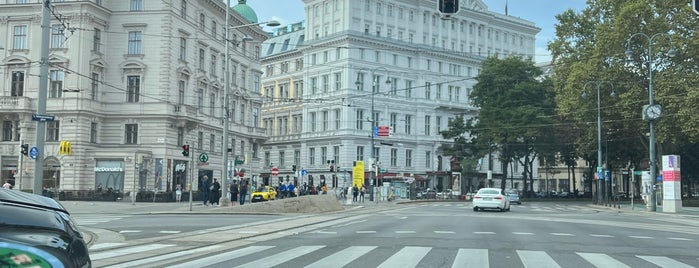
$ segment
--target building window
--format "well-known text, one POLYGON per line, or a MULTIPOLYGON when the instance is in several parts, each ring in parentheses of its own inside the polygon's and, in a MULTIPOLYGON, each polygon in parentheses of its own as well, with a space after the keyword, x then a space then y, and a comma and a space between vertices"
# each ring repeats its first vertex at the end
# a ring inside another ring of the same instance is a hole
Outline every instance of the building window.
POLYGON ((216 73, 217 65, 216 67, 217 61, 217 56, 214 54, 211 55, 210 70, 210 74, 214 76, 216 75, 216 73))
POLYGON ((361 161, 365 160, 364 159, 364 147, 362 146, 357 146, 356 156, 356 160, 361 161))
POLYGON ((143 0, 131 0, 130 9, 132 11, 142 11, 143 9, 143 0))
POLYGON ((202 131, 198 131, 197 136, 197 149, 199 150, 203 150, 203 133, 202 131))
POLYGON ((405 118, 405 134, 412 134, 411 132, 412 116, 410 115, 406 115, 405 118))
POLYGON ((204 31, 206 27, 205 23, 206 19, 204 14, 203 13, 199 15, 199 18, 200 30, 204 31))
POLYGON ((322 77, 321 75, 322 91, 323 93, 327 93, 329 89, 329 75, 323 75, 322 77))
POLYGON ((125 144, 137 144, 138 142, 138 125, 136 124, 126 124, 125 127, 125 138, 126 136, 125 144))
POLYGON ((59 119, 54 121, 46 122, 46 141, 59 141, 59 131, 60 123, 59 119))
POLYGON ((425 134, 426 136, 430 136, 431 135, 430 131, 431 127, 431 116, 427 115, 425 117, 425 134))
POLYGON ((328 156, 328 152, 327 147, 321 147, 321 156, 320 161, 321 159, 321 166, 323 162, 329 162, 328 156))
POLYGON ((187 2, 186 0, 182 0, 181 2, 181 6, 180 13, 181 17, 185 19, 186 21, 187 15, 187 2))
POLYGON ((17 50, 22 49, 27 49, 27 26, 25 25, 20 25, 18 26, 14 26, 13 37, 13 49, 17 50))
POLYGON ((356 129, 361 130, 363 130, 364 121, 363 119, 364 115, 364 111, 362 110, 357 110, 356 113, 356 129))
POLYGON ((203 108, 204 100, 204 89, 202 89, 200 88, 197 92, 197 106, 198 110, 202 113, 204 112, 203 108))
POLYGON ((93 51, 97 53, 101 52, 101 30, 95 28, 93 34, 93 51))
POLYGON ((285 167, 285 153, 284 151, 280 151, 279 154, 279 160, 278 158, 279 162, 279 167, 285 167))
POLYGON ((99 80, 100 78, 98 73, 92 73, 91 80, 91 99, 94 100, 98 100, 99 86, 99 80))
POLYGON ((177 130, 177 145, 180 146, 184 145, 184 127, 178 127, 177 130))
POLYGON ((214 93, 211 93, 209 99, 209 115, 214 116, 215 114, 215 103, 216 97, 214 93))
POLYGON ((127 76, 127 102, 139 102, 140 96, 140 76, 127 76))
POLYGON ((96 122, 92 122, 90 128, 90 143, 97 143, 97 137, 98 131, 97 129, 98 125, 96 122))
POLYGON ((215 152, 215 147, 216 141, 215 134, 210 134, 209 147, 210 147, 209 150, 211 153, 215 152))
POLYGON ((334 109, 335 119, 335 125, 334 129, 339 130, 341 126, 341 113, 340 109, 336 109, 335 111, 334 109))
POLYGON ((315 148, 309 148, 309 164, 310 166, 314 166, 315 164, 315 148))
POLYGON ((317 125, 316 118, 316 113, 314 112, 312 112, 308 115, 310 115, 310 128, 311 132, 315 132, 316 130, 316 123, 317 125))
POLYGON ((180 46, 179 55, 179 59, 183 61, 186 61, 187 51, 186 52, 187 46, 187 39, 183 37, 181 37, 180 40, 180 46))
POLYGON ((425 154, 425 160, 426 158, 425 164, 425 168, 430 169, 432 166, 432 160, 433 162, 431 155, 431 151, 426 151, 425 154))
POLYGON ((335 73, 335 90, 338 91, 342 89, 342 73, 335 73))
POLYGON ((199 51, 199 69, 203 71, 204 69, 205 71, 205 50, 200 48, 199 51))
POLYGON ((49 98, 59 98, 62 96, 64 77, 64 72, 60 70, 51 70, 50 73, 50 83, 49 98))
POLYGON ((130 31, 129 33, 128 48, 128 54, 131 55, 141 55, 142 53, 142 32, 140 31, 130 31))
POLYGON ((55 24, 51 26, 50 48, 63 48, 66 39, 64 33, 64 28, 62 24, 55 24))
POLYGON ((24 72, 20 71, 14 71, 12 72, 11 85, 11 96, 15 97, 22 96, 23 96, 23 92, 24 86, 25 76, 24 72))
POLYGON ((397 158, 398 150, 394 148, 392 148, 390 152, 391 155, 390 160, 390 165, 393 167, 397 166, 397 158))
POLYGON ((2 140, 5 141, 11 141, 12 139, 13 126, 12 121, 3 121, 3 126, 2 124, 3 129, 3 133, 2 140))

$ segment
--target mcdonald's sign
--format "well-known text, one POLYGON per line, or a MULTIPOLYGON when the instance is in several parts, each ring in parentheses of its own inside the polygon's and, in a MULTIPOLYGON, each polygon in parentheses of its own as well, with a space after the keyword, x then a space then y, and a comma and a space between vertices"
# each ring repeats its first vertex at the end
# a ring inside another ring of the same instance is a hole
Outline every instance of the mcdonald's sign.
POLYGON ((59 150, 59 154, 68 155, 72 155, 72 146, 70 142, 68 141, 61 141, 60 143, 59 150))

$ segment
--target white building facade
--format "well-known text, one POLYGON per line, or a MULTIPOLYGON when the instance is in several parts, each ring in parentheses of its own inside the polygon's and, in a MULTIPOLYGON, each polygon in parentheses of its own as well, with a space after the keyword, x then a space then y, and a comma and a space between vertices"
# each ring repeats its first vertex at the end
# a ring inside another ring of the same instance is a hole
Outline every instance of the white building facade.
MULTIPOLYGON (((43 182, 44 188, 58 188, 69 196, 101 187, 125 192, 136 191, 172 191, 178 183, 186 189, 189 183, 195 191, 203 174, 215 178, 222 178, 224 148, 230 148, 232 156, 249 159, 244 165, 251 173, 260 168, 257 151, 266 139, 265 130, 259 126, 261 101, 259 91, 262 72, 259 59, 261 42, 269 35, 256 25, 231 29, 231 103, 224 103, 226 53, 225 48, 225 1, 168 0, 164 1, 52 1, 52 32, 50 37, 49 78, 47 113, 55 116, 55 121, 47 122, 43 182), (59 155, 60 141, 69 141, 72 145, 72 155, 59 155), (222 141, 223 123, 226 118, 230 119, 229 141, 222 141), (184 156, 182 147, 185 143, 190 146, 190 156, 184 156), (203 152, 209 156, 205 164, 197 159, 203 152), (252 37, 253 42, 242 42, 242 36, 252 37)), ((36 125, 31 119, 37 110, 41 33, 41 1, 31 0, 21 4, 14 1, 0 5, 0 37, 4 50, 0 50, 2 91, 0 98, 0 113, 3 135, 0 144, 0 163, 3 180, 9 179, 22 190, 31 191, 34 177, 34 161, 20 154, 20 143, 34 146, 36 125)), ((231 10, 231 27, 258 23, 231 10)))
MULTIPOLYGON (((280 170, 307 182, 312 175, 316 182, 339 187, 348 186, 352 177, 349 172, 357 160, 365 163, 365 185, 374 185, 388 180, 397 188, 403 188, 406 178, 414 178, 419 186, 441 189, 455 188, 451 173, 459 170, 458 165, 452 170, 450 156, 443 153, 439 147, 452 142, 442 138, 439 132, 448 129, 448 121, 458 115, 474 116, 477 112, 470 102, 469 96, 482 62, 487 56, 515 54, 533 57, 535 36, 539 29, 532 22, 488 11, 484 3, 478 0, 462 1, 460 11, 445 20, 437 10, 437 1, 404 0, 400 1, 365 0, 304 0, 306 19, 303 43, 295 47, 294 58, 302 57, 302 68, 288 71, 302 80, 298 98, 294 98, 294 113, 264 114, 267 129, 300 129, 296 132, 270 132, 270 139, 263 147, 265 163, 284 163, 280 170), (390 130, 390 136, 372 137, 373 125, 390 130), (379 172, 376 180, 370 180, 373 163, 379 172), (305 171, 307 175, 292 172, 292 164, 305 171)), ((279 76, 265 74, 263 80, 264 94, 271 99, 280 100, 279 76)), ((285 59, 264 53, 265 70, 276 70, 285 59)), ((266 42, 263 52, 271 46, 283 46, 285 37, 275 37, 266 42)), ((265 102, 265 110, 292 103, 269 104, 265 102)), ((460 189, 468 190, 463 182, 460 189)))

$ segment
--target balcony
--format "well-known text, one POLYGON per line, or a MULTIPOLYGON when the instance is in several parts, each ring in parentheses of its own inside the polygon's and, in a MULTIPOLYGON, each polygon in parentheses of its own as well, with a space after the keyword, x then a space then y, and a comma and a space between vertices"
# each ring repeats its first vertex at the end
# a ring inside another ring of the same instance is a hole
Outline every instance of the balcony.
POLYGON ((33 99, 28 97, 19 96, 0 96, 0 112, 32 112, 36 110, 33 106, 33 99))

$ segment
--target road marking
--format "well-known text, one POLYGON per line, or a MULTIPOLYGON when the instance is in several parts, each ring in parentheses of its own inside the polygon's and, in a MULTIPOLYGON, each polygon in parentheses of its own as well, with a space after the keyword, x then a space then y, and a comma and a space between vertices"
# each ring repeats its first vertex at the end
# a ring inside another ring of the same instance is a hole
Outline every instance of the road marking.
POLYGON ((626 268, 630 268, 630 267, 609 256, 605 254, 599 253, 576 253, 581 257, 593 265, 597 267, 605 267, 626 268))
POLYGON ((329 267, 342 267, 349 264, 349 263, 376 248, 376 246, 352 246, 350 247, 326 257, 309 265, 305 268, 312 268, 316 267, 320 268, 329 267))
POLYGON ((487 235, 495 234, 495 232, 472 232, 475 234, 489 234, 487 235))
POLYGON ((456 232, 450 231, 434 231, 434 233, 439 234, 453 234, 456 232))
POLYGON ((337 234, 337 232, 327 231, 315 231, 311 233, 324 234, 337 234))
POLYGON ((652 237, 644 236, 629 236, 630 238, 641 239, 653 239, 652 237))
POLYGON ((395 233, 400 234, 413 234, 417 232, 413 231, 395 231, 395 233))
POLYGON ((257 234, 260 232, 258 231, 240 231, 237 233, 242 234, 257 234))
POLYGON ((164 248, 174 246, 176 246, 171 244, 148 244, 150 245, 145 245, 126 248, 111 250, 111 251, 94 254, 93 253, 90 257, 92 261, 121 256, 136 253, 164 248))
POLYGON ((459 249, 456 256, 451 268, 471 267, 490 267, 489 262, 488 253, 488 249, 459 249))
POLYGON ((637 255, 636 257, 643 259, 656 265, 661 267, 668 268, 691 268, 694 267, 674 260, 667 257, 657 256, 641 256, 637 255))
POLYGON ((376 268, 408 267, 416 267, 419 262, 431 249, 430 247, 404 247, 385 261, 376 268))
POLYGON ((111 248, 116 247, 127 244, 128 243, 97 243, 99 244, 95 244, 89 247, 90 250, 97 250, 111 248))
POLYGON ((534 235, 534 233, 524 232, 512 232, 512 234, 517 235, 534 235))
POLYGON ((671 240, 686 241, 693 241, 693 239, 684 238, 668 237, 667 239, 671 240))
MULTIPOLYGON (((283 264, 291 260, 306 254, 307 254, 318 250, 326 246, 299 246, 292 250, 283 251, 283 252, 256 260, 237 267, 242 268, 249 268, 270 267, 283 264)), ((200 266, 189 266, 192 267, 202 267, 200 266)))
POLYGON ((121 230, 123 231, 119 231, 119 233, 139 233, 143 231, 140 230, 121 230))
POLYGON ((517 250, 516 251, 520 258, 525 268, 560 268, 560 266, 546 253, 542 251, 517 250))
POLYGON ((590 236, 597 237, 611 238, 615 237, 611 235, 593 234, 590 234, 590 236))
POLYGON ((168 234, 176 234, 182 232, 180 231, 159 231, 159 233, 168 234))
POLYGON ((116 268, 139 267, 149 263, 165 260, 171 259, 175 259, 184 255, 189 255, 194 254, 200 252, 205 252, 217 249, 223 247, 220 245, 213 245, 199 248, 195 248, 188 250, 180 251, 163 255, 161 255, 144 259, 137 260, 106 267, 104 268, 116 268))
MULTIPOLYGON (((218 263, 241 257, 263 251, 269 249, 274 248, 274 246, 252 246, 224 253, 203 258, 185 263, 177 264, 179 265, 170 266, 170 268, 184 268, 199 267, 203 267, 212 263, 218 263)), ((177 252, 178 256, 182 256, 180 252, 177 252)))
POLYGON ((564 233, 550 233, 551 235, 558 236, 575 236, 574 234, 564 233))
POLYGON ((376 233, 376 231, 357 231, 354 233, 361 234, 369 234, 376 233))

